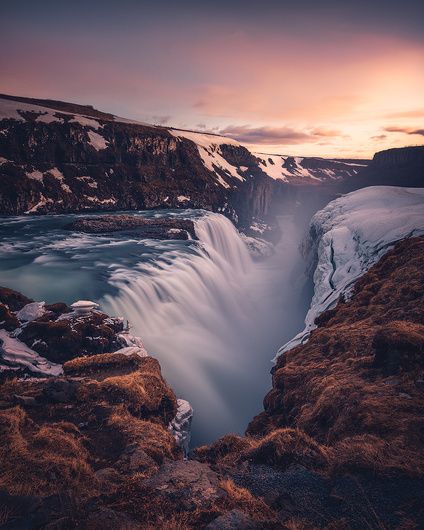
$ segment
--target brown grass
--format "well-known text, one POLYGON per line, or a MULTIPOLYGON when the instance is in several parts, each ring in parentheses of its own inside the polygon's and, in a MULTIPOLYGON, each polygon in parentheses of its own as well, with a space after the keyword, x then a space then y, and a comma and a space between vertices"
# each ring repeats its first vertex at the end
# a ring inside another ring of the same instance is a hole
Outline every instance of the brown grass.
POLYGON ((180 456, 180 452, 176 446, 174 438, 168 430, 162 425, 133 417, 123 407, 111 415, 108 421, 108 426, 117 430, 124 435, 127 444, 135 444, 154 460, 157 464, 161 464, 165 458, 169 458, 174 459, 180 456))
POLYGON ((96 491, 96 482, 93 471, 88 463, 88 454, 83 445, 83 440, 75 426, 64 423, 57 423, 40 427, 34 424, 20 407, 15 407, 0 412, 0 428, 2 442, 0 448, 1 469, 0 474, 0 486, 12 494, 46 495, 61 492, 77 492, 81 496, 92 494, 96 491))
POLYGON ((233 480, 229 479, 225 479, 220 482, 219 487, 226 492, 227 496, 222 502, 222 507, 229 509, 237 508, 244 512, 257 521, 263 523, 275 521, 276 517, 275 513, 261 498, 255 497, 245 488, 240 487, 235 484, 233 480))
POLYGON ((273 378, 273 388, 264 399, 265 411, 254 419, 247 432, 265 437, 283 426, 297 428, 306 433, 327 450, 333 469, 344 469, 349 465, 372 470, 378 473, 392 473, 395 469, 411 475, 424 474, 424 465, 422 457, 424 396, 416 381, 423 377, 424 355, 424 238, 420 237, 401 242, 356 283, 353 298, 320 316, 318 320, 319 327, 312 332, 308 342, 291 350, 278 359, 273 378))
POLYGON ((233 434, 228 434, 218 440, 209 446, 202 446, 195 449, 194 452, 196 459, 206 462, 225 464, 233 464, 248 450, 253 447, 254 443, 255 443, 253 439, 233 434))
POLYGON ((299 429, 294 429, 286 428, 284 429, 279 429, 260 439, 256 443, 252 448, 245 453, 245 458, 257 463, 261 463, 279 467, 285 468, 294 463, 298 463, 307 466, 318 468, 325 466, 328 461, 328 453, 326 449, 299 429))
POLYGON ((376 436, 368 435, 361 435, 350 438, 347 438, 335 444, 330 450, 330 470, 332 475, 348 472, 368 470, 383 476, 388 476, 401 473, 413 477, 420 476, 420 471, 424 466, 424 457, 422 453, 415 455, 415 459, 411 459, 411 454, 408 449, 404 449, 405 443, 401 440, 396 443, 389 443, 376 436))
POLYGON ((67 375, 87 375, 107 371, 120 370, 130 372, 142 364, 142 359, 137 355, 128 356, 123 354, 115 353, 107 353, 84 357, 79 357, 66 362, 63 366, 64 373, 67 375))

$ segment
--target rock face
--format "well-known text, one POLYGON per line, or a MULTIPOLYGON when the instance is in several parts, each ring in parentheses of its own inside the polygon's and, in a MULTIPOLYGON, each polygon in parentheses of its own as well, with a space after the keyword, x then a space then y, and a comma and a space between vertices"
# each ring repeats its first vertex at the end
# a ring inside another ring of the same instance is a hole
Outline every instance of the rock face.
POLYGON ((200 208, 223 213, 241 226, 249 226, 253 217, 265 218, 271 207, 274 193, 287 183, 300 184, 314 184, 356 174, 362 163, 281 157, 272 163, 254 154, 237 142, 226 137, 154 126, 115 117, 89 107, 61 102, 0 95, 0 176, 2 183, 0 190, 0 214, 53 213, 99 210, 170 208, 200 208))
POLYGON ((141 339, 133 336, 125 329, 121 318, 113 318, 98 310, 92 310, 83 313, 78 310, 74 311, 64 303, 48 304, 41 302, 33 302, 17 292, 0 286, 0 314, 3 318, 0 322, 0 372, 7 376, 11 370, 16 375, 23 373, 34 375, 59 375, 62 364, 76 357, 87 357, 99 354, 119 351, 127 355, 136 354, 143 356, 147 355, 141 339))
POLYGON ((399 186, 420 187, 424 187, 424 146, 416 146, 412 147, 407 147, 390 149, 376 153, 367 167, 362 169, 356 177, 348 177, 342 185, 343 190, 348 191, 367 186, 380 185, 392 185, 399 186))

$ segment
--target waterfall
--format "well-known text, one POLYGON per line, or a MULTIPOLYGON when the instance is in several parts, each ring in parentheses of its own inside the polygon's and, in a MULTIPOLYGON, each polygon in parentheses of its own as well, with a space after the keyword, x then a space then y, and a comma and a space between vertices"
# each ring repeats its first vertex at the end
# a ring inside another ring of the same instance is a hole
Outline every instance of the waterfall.
POLYGON ((253 263, 248 251, 237 230, 229 220, 220 214, 209 213, 195 220, 195 230, 199 240, 191 242, 190 251, 185 248, 165 252, 152 263, 141 262, 134 268, 119 267, 113 271, 109 281, 118 291, 118 296, 106 295, 102 303, 103 308, 117 315, 123 315, 130 323, 133 333, 141 336, 149 353, 160 360, 166 378, 182 397, 189 399, 195 408, 195 419, 199 422, 199 408, 220 409, 221 418, 225 425, 226 401, 215 387, 213 374, 224 371, 228 374, 239 370, 238 361, 232 356, 232 351, 239 351, 239 337, 248 324, 251 303, 246 297, 244 280, 252 271, 253 263))
MULTIPOLYGON (((303 227, 294 222, 291 216, 282 217, 282 239, 273 256, 262 262, 253 262, 243 241, 232 223, 221 214, 205 213, 194 221, 198 241, 168 243, 159 248, 164 251, 152 260, 140 258, 135 267, 133 259, 127 267, 121 263, 112 270, 109 281, 115 288, 117 295, 108 294, 99 302, 107 313, 124 316, 132 326, 131 332, 142 337, 148 352, 159 360, 165 377, 179 398, 188 399, 194 408, 192 444, 210 442, 228 432, 243 432, 251 418, 260 411, 263 397, 270 384, 270 361, 283 340, 288 340, 299 330, 304 317, 305 301, 299 302, 299 293, 302 289, 303 273, 298 245, 303 227)), ((156 249, 162 243, 152 242, 156 249)))

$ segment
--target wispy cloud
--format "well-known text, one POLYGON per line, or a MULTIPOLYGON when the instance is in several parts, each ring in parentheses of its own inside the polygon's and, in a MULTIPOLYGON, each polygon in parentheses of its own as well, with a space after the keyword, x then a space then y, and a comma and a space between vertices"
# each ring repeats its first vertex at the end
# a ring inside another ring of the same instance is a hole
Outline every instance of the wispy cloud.
POLYGON ((288 126, 276 127, 253 127, 248 125, 238 126, 232 125, 218 131, 223 135, 230 137, 244 143, 262 145, 287 145, 312 142, 316 142, 323 138, 342 136, 340 131, 322 128, 316 128, 309 130, 296 129, 288 126))
POLYGON ((371 136, 371 139, 376 140, 383 140, 387 138, 387 135, 386 134, 383 134, 379 135, 371 136))
POLYGON ((151 120, 154 124, 163 125, 167 124, 171 121, 172 117, 173 116, 167 115, 157 115, 151 117, 151 120))
POLYGON ((424 136, 424 128, 419 128, 419 129, 412 127, 390 126, 392 127, 387 127, 384 129, 386 132, 395 133, 404 133, 410 135, 419 135, 424 136))

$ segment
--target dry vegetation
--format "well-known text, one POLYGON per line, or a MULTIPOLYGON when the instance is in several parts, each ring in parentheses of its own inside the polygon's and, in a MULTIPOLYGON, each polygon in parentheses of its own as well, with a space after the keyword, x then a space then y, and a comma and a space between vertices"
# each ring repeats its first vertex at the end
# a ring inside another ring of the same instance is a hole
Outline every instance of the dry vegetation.
POLYGON ((217 519, 216 528, 226 528, 225 516, 233 516, 240 526, 269 529, 306 530, 319 527, 331 530, 354 528, 417 528, 424 524, 422 509, 424 469, 423 443, 424 423, 424 237, 401 242, 357 282, 353 298, 320 316, 308 343, 291 350, 278 359, 273 375, 273 387, 264 400, 264 411, 250 423, 247 436, 229 434, 210 445, 195 449, 195 461, 181 462, 182 455, 166 426, 176 413, 176 398, 162 377, 157 360, 109 353, 74 359, 64 365, 65 377, 46 380, 8 380, 0 385, 0 524, 9 524, 22 514, 24 499, 36 498, 49 528, 180 530, 204 528, 217 519), (301 489, 295 491, 303 506, 291 497, 289 484, 281 497, 273 493, 294 469, 300 473, 301 489), (271 476, 270 496, 255 493, 263 477, 271 476), (61 507, 51 508, 51 501, 59 497, 61 507), (318 480, 319 488, 306 495, 318 480), (363 485, 373 484, 366 492, 363 485))
POLYGON ((332 469, 366 467, 374 471, 391 473, 396 470, 415 475, 424 473, 423 441, 424 327, 424 237, 401 242, 356 283, 353 298, 348 302, 340 302, 336 308, 325 313, 317 319, 318 327, 305 345, 296 347, 279 358, 273 376, 273 388, 264 399, 264 412, 253 420, 249 427, 249 434, 256 436, 268 435, 281 427, 297 428, 320 444, 327 455, 332 469))
MULTIPOLYGON (((61 517, 68 516, 66 528, 73 528, 78 520, 85 517, 88 502, 103 505, 105 495, 116 495, 120 489, 155 472, 164 459, 181 459, 182 455, 167 427, 169 421, 176 413, 176 398, 161 376, 159 364, 154 359, 110 354, 95 367, 93 358, 76 359, 69 364, 65 372, 79 375, 53 379, 6 380, 0 387, 0 493, 13 499, 27 497, 45 499, 60 497, 61 517), (122 370, 124 375, 112 375, 122 370)), ((0 517, 11 522, 22 512, 21 502, 16 507, 12 501, 10 506, 5 505, 0 517)), ((53 520, 58 515, 48 514, 53 520)), ((91 520, 90 528, 95 526, 91 520)))

